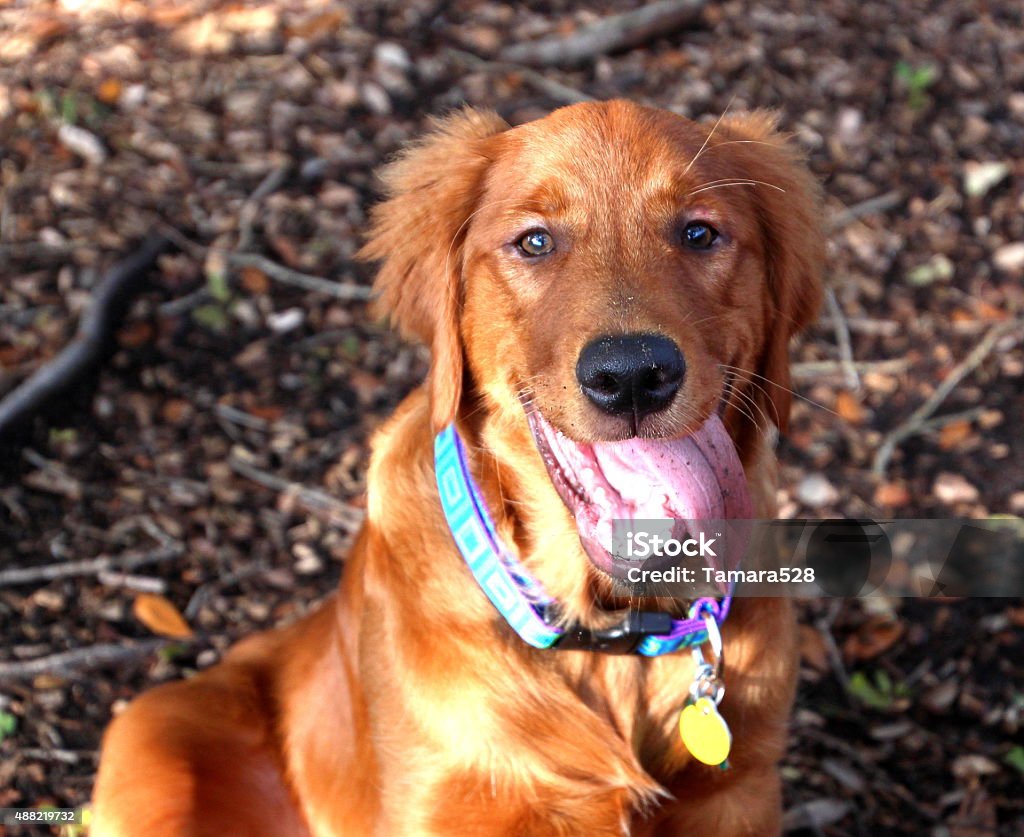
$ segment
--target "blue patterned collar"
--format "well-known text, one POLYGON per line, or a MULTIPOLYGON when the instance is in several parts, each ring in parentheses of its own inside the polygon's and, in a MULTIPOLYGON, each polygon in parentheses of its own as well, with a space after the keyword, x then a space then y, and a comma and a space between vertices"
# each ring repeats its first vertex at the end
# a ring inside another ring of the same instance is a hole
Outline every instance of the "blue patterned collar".
POLYGON ((688 619, 676 619, 665 613, 629 610, 622 612, 623 619, 610 628, 595 630, 576 624, 561 624, 559 605, 508 549, 499 537, 484 500, 470 473, 463 443, 452 424, 435 436, 435 472, 443 511, 457 547, 478 584, 511 628, 528 644, 537 648, 587 650, 615 654, 636 654, 653 657, 704 644, 708 639, 707 619, 712 617, 719 626, 728 615, 731 599, 727 594, 721 601, 703 597, 692 604, 688 619))

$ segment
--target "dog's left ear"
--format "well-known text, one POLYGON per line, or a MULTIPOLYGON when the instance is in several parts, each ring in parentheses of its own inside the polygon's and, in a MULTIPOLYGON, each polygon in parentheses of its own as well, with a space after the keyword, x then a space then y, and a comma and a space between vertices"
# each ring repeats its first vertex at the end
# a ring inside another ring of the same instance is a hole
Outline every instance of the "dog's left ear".
POLYGON ((736 175, 762 182, 749 190, 758 210, 767 268, 766 322, 767 336, 757 372, 760 376, 754 389, 765 415, 773 419, 781 432, 786 430, 791 402, 789 362, 789 339, 813 321, 822 301, 822 273, 825 256, 825 241, 822 225, 823 211, 821 189, 799 153, 786 136, 777 131, 777 117, 770 112, 758 111, 724 120, 716 134, 720 142, 739 141, 732 149, 743 170, 736 175))
POLYGON ((479 202, 486 172, 493 155, 489 140, 509 127, 497 114, 467 108, 435 123, 433 132, 410 146, 381 173, 387 199, 372 210, 369 237, 357 257, 381 262, 374 288, 378 296, 377 309, 388 314, 403 336, 422 341, 432 349, 429 379, 432 423, 436 432, 454 420, 461 396, 464 366, 459 321, 462 248, 468 222, 479 202))

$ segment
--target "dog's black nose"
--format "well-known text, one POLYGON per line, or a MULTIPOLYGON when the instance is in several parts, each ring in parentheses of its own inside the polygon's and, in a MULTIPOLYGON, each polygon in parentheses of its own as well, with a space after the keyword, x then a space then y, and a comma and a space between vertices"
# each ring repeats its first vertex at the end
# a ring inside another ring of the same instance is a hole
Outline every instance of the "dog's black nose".
POLYGON ((662 335, 642 333, 600 337, 587 344, 581 352, 576 367, 577 379, 587 397, 600 409, 612 415, 632 415, 638 418, 667 407, 677 392, 685 374, 685 361, 676 343, 662 335))

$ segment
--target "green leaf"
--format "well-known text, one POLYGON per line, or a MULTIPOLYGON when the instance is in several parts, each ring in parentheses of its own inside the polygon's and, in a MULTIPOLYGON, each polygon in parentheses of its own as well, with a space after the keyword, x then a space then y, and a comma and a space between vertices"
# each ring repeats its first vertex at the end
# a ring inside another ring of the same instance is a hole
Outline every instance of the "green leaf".
POLYGON ((18 726, 18 718, 14 715, 0 710, 0 741, 14 734, 18 726))
POLYGON ((1004 758, 1005 763, 1024 775, 1024 746, 1017 745, 1008 752, 1004 758))
POLYGON ((78 117, 78 103, 76 94, 70 91, 65 93, 61 96, 60 111, 62 121, 73 126, 76 122, 78 117))
POLYGON ((875 671, 874 678, 869 677, 865 672, 855 672, 851 677, 849 683, 849 692, 859 701, 866 706, 882 711, 886 711, 892 708, 895 700, 909 697, 911 693, 909 688, 904 682, 894 682, 888 673, 883 670, 875 671))
POLYGON ((359 358, 362 344, 358 336, 354 334, 348 334, 343 339, 341 343, 341 349, 343 354, 348 358, 355 361, 359 358))
POLYGON ((75 428, 51 428, 49 432, 49 440, 51 445, 68 444, 73 444, 77 439, 77 432, 75 428))
POLYGON ((219 302, 225 303, 230 299, 231 294, 226 275, 219 271, 211 271, 207 273, 207 288, 212 297, 219 302))
POLYGON ((851 677, 849 683, 849 691, 861 703, 872 708, 884 710, 889 708, 892 702, 875 687, 864 672, 855 672, 851 677))
POLYGON ((192 319, 199 325, 213 331, 220 332, 226 331, 228 327, 228 318, 226 313, 222 306, 217 304, 211 304, 198 307, 192 311, 192 319))
POLYGON ((179 657, 188 652, 189 648, 188 644, 176 643, 170 643, 160 648, 157 653, 161 660, 168 663, 173 662, 179 657))

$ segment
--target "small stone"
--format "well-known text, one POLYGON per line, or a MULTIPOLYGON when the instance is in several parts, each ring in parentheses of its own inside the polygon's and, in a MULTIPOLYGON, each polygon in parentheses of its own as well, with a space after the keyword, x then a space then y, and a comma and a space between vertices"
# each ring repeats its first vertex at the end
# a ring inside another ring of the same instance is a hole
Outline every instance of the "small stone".
POLYGON ((312 575, 320 573, 324 568, 324 562, 310 545, 303 543, 298 543, 292 549, 292 553, 297 558, 294 568, 295 572, 300 575, 312 575))
POLYGON ((862 138, 863 115, 859 109, 848 107, 841 110, 837 119, 836 134, 842 145, 850 146, 860 142, 862 138))
POLYGON ((1002 246, 995 251, 992 258, 994 265, 999 269, 1007 273, 1015 274, 1024 272, 1024 241, 1020 242, 1016 242, 1002 246))
POLYGON ((938 474, 932 488, 933 493, 940 502, 949 505, 977 502, 980 496, 979 490, 969 482, 962 475, 945 472, 938 474))
POLYGON ((360 93, 362 101, 367 108, 374 114, 380 116, 386 116, 391 113, 392 107, 390 98, 382 86, 373 82, 365 82, 360 89, 360 93))
POLYGON ((267 325, 276 333, 285 333, 293 330, 301 326, 305 320, 305 313, 302 308, 297 307, 293 307, 280 312, 273 312, 267 316, 267 325))
POLYGON ((407 71, 413 66, 408 53, 401 45, 390 42, 382 42, 377 44, 374 50, 374 60, 381 64, 403 72, 407 71))
POLYGON ((943 714, 951 707, 959 692, 959 687, 956 681, 951 679, 944 682, 927 691, 920 699, 920 703, 929 711, 936 714, 943 714))
POLYGON ((964 164, 963 184, 966 195, 970 197, 980 197, 985 195, 1008 176, 1011 168, 1004 162, 977 162, 971 161, 964 164))
POLYGON ((94 134, 87 130, 71 124, 62 124, 58 130, 58 139, 70 151, 94 165, 99 165, 107 159, 107 151, 101 140, 94 134))
POLYGON ((359 199, 359 193, 353 188, 345 184, 331 183, 325 185, 319 194, 319 202, 327 209, 338 210, 357 203, 359 199))
POLYGON ((129 85, 123 88, 119 98, 119 106, 125 110, 131 110, 136 109, 145 103, 148 93, 147 87, 144 84, 138 83, 129 85))
POLYGON ((796 489, 796 497, 802 504, 811 508, 821 508, 835 503, 840 497, 838 490, 823 474, 815 473, 807 476, 800 482, 796 489))
POLYGON ((212 649, 205 649, 197 655, 196 661, 198 669, 207 668, 219 661, 220 656, 216 650, 212 649))
POLYGON ((1012 514, 1024 515, 1024 491, 1019 491, 1012 494, 1009 499, 1009 507, 1012 514))
POLYGON ((980 754, 967 754, 956 757, 952 764, 952 772, 955 777, 962 779, 966 779, 988 775, 993 775, 999 772, 999 767, 992 759, 980 754))

